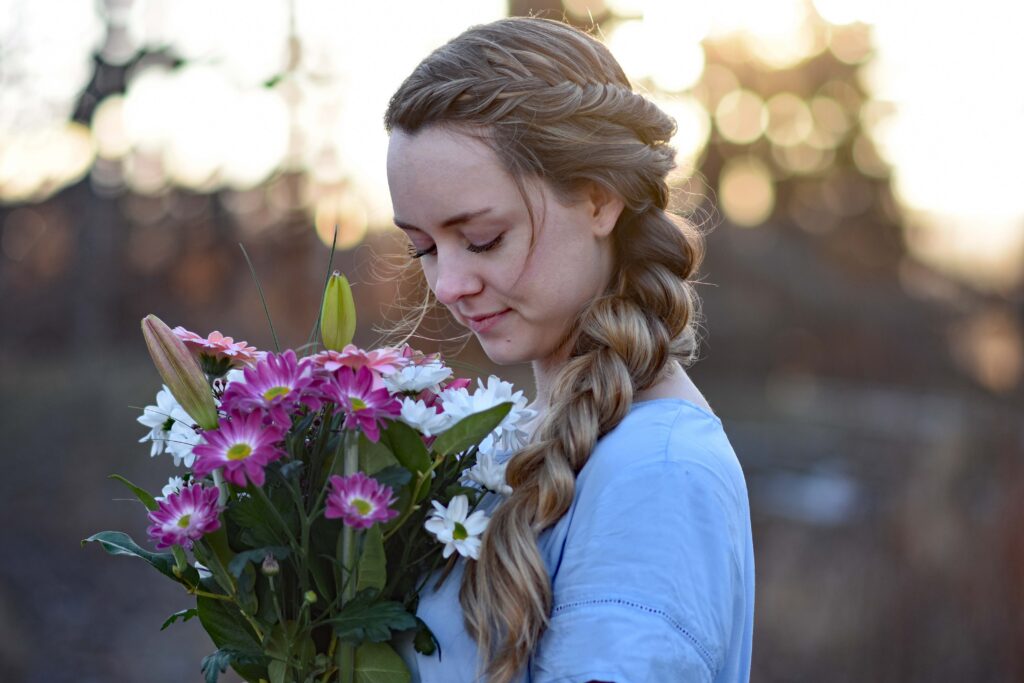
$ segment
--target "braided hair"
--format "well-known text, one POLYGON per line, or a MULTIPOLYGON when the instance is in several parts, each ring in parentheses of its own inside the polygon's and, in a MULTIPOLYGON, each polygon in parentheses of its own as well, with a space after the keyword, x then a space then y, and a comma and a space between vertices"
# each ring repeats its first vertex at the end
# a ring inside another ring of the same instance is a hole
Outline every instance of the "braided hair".
POLYGON ((587 183, 598 183, 617 192, 625 204, 613 231, 615 264, 608 288, 580 311, 566 333, 571 355, 552 380, 548 408, 529 441, 509 462, 506 477, 514 492, 495 510, 485 533, 478 562, 467 564, 459 594, 467 629, 477 642, 483 669, 492 683, 506 683, 518 675, 547 625, 552 604, 551 584, 536 539, 563 516, 573 500, 576 478, 600 438, 626 417, 636 393, 656 383, 673 360, 688 364, 695 358, 700 309, 691 279, 703 258, 703 238, 695 226, 666 210, 670 197, 666 177, 675 165, 675 149, 669 144, 676 121, 633 89, 618 63, 602 43, 578 29, 549 19, 513 17, 470 28, 426 57, 392 96, 384 118, 387 132, 399 129, 411 134, 428 126, 440 125, 480 134, 516 182, 526 201, 523 179, 540 178, 563 197, 570 197, 587 183))

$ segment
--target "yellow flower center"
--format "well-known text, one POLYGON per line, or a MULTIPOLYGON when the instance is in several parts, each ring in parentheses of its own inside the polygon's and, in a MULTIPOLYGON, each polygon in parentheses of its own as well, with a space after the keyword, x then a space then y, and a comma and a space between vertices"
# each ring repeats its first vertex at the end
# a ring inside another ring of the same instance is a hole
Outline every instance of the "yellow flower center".
POLYGON ((177 525, 181 528, 187 528, 190 524, 190 520, 191 514, 186 514, 178 519, 177 525))
POLYGON ((356 411, 363 410, 367 408, 367 404, 362 400, 354 397, 350 397, 349 400, 353 410, 356 411))
POLYGON ((373 506, 366 500, 358 498, 352 498, 350 503, 359 513, 361 515, 365 516, 372 512, 373 506))
POLYGON ((271 388, 264 392, 263 396, 265 400, 270 401, 280 396, 288 395, 290 388, 286 386, 277 386, 271 388))
POLYGON ((466 540, 469 535, 464 525, 456 521, 454 525, 453 538, 455 540, 466 540))
POLYGON ((231 446, 226 452, 227 459, 235 461, 236 460, 241 460, 247 458, 252 452, 252 447, 247 443, 241 442, 243 443, 237 443, 231 446))

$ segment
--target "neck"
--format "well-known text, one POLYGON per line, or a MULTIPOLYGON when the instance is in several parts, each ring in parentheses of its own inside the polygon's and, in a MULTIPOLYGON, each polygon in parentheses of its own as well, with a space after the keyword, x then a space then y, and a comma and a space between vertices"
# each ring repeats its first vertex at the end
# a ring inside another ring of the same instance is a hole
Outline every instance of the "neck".
POLYGON ((552 363, 546 360, 539 360, 532 363, 536 392, 536 398, 531 408, 537 411, 539 417, 547 411, 549 405, 551 380, 563 363, 552 363))

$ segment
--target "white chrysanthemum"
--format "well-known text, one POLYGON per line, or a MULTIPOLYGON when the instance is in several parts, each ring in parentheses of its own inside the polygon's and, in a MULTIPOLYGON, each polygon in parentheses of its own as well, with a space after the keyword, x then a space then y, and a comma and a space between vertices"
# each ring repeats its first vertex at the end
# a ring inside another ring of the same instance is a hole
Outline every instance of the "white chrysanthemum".
POLYGON ((395 372, 383 377, 383 381, 387 389, 392 393, 419 392, 425 389, 430 389, 436 392, 440 383, 452 375, 452 370, 438 361, 426 363, 421 365, 409 365, 395 372))
POLYGON ((240 368, 232 368, 227 372, 223 378, 226 385, 230 385, 233 382, 241 381, 244 382, 244 371, 240 368))
POLYGON ((463 478, 475 483, 488 490, 506 496, 512 494, 512 489, 506 482, 506 476, 507 462, 498 462, 493 452, 480 451, 478 455, 476 464, 463 472, 463 478))
POLYGON ((464 495, 458 495, 453 498, 447 507, 436 501, 432 501, 434 509, 425 523, 425 528, 437 538, 439 542, 444 543, 443 557, 447 558, 457 551, 462 557, 478 558, 481 542, 480 537, 490 520, 483 511, 479 510, 467 516, 468 510, 468 498, 464 495))
POLYGON ((466 389, 446 390, 440 396, 445 413, 450 415, 453 423, 469 415, 477 413, 505 402, 513 402, 513 407, 499 425, 491 433, 492 441, 485 446, 482 442, 480 450, 516 450, 524 445, 529 435, 522 427, 536 416, 536 411, 526 407, 528 401, 521 390, 513 392, 513 385, 500 379, 494 375, 490 375, 486 385, 478 378, 478 389, 471 395, 466 389))
POLYGON ((449 427, 451 423, 450 417, 444 413, 438 413, 434 407, 426 405, 425 401, 406 398, 403 401, 400 417, 402 421, 416 429, 424 435, 428 437, 437 435, 449 427))
POLYGON ((167 451, 174 457, 174 466, 180 466, 183 462, 186 468, 191 468, 195 459, 193 448, 201 442, 201 436, 188 424, 176 421, 172 427, 166 442, 167 451))
POLYGON ((138 422, 150 428, 150 432, 140 439, 140 443, 151 439, 151 457, 161 454, 167 447, 169 451, 169 441, 174 426, 182 422, 188 425, 192 425, 192 419, 178 403, 165 384, 156 396, 156 405, 147 406, 144 410, 142 415, 137 418, 138 422))
POLYGON ((162 488, 160 496, 156 496, 154 500, 162 501, 171 495, 180 492, 184 485, 184 481, 182 477, 178 476, 173 476, 168 479, 168 483, 162 488))

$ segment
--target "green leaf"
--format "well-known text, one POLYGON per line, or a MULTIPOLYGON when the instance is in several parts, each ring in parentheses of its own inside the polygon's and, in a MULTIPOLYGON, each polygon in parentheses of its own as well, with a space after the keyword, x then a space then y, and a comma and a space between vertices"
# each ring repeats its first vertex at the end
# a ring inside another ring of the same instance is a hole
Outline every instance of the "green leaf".
POLYGON ((382 441, 386 440, 388 446, 393 454, 400 464, 411 472, 425 472, 430 468, 431 460, 420 435, 416 430, 402 422, 396 420, 391 422, 387 429, 382 432, 382 441))
POLYGON ((195 608, 189 608, 175 613, 171 614, 163 624, 160 629, 161 631, 167 629, 172 624, 180 620, 186 622, 193 617, 197 616, 198 612, 195 608))
POLYGON ((263 676, 265 657, 257 650, 240 650, 232 648, 222 648, 202 659, 201 668, 206 683, 217 683, 220 674, 227 671, 228 666, 232 666, 245 677, 255 679, 263 676), (259 672, 252 676, 242 673, 242 671, 259 672))
POLYGON ((175 581, 194 587, 199 581, 198 572, 191 566, 187 567, 180 578, 174 574, 175 559, 171 553, 154 553, 146 550, 137 545, 129 535, 122 532, 112 531, 103 531, 82 540, 82 545, 89 542, 98 542, 106 552, 112 555, 122 555, 139 558, 147 562, 161 573, 175 581))
POLYGON ((273 545, 242 552, 235 555, 228 565, 228 570, 236 579, 239 578, 246 565, 250 563, 261 564, 267 555, 271 555, 276 559, 280 561, 286 559, 290 554, 290 548, 286 546, 273 545))
POLYGON ((269 683, 288 683, 289 668, 286 662, 276 659, 269 662, 268 669, 269 683))
POLYGON ((452 426, 443 433, 433 442, 432 450, 439 455, 447 456, 463 452, 469 448, 478 444, 492 431, 497 427, 510 411, 513 405, 511 402, 504 402, 486 410, 467 416, 452 426))
POLYGON ((364 434, 360 433, 359 438, 359 469, 369 475, 373 475, 382 470, 400 465, 388 446, 381 441, 375 442, 370 441, 364 434))
POLYGON ((414 637, 414 647, 417 652, 429 656, 434 654, 440 647, 438 642, 432 631, 421 619, 417 618, 418 627, 414 637))
POLYGON ((150 511, 158 510, 158 506, 154 496, 144 489, 139 487, 120 475, 112 474, 108 478, 118 481, 123 484, 131 490, 142 504, 150 511))
POLYGON ((359 594, 349 603, 343 607, 338 616, 329 621, 334 627, 336 633, 341 640, 357 645, 365 641, 382 642, 390 639, 392 630, 406 630, 416 626, 415 617, 408 612, 401 603, 394 601, 372 602, 376 591, 368 590, 359 594))
POLYGON ((398 464, 384 468, 370 475, 380 483, 391 488, 394 493, 410 482, 412 475, 408 469, 398 464))
MULTIPOLYGON (((278 524, 273 514, 257 496, 248 495, 230 504, 225 516, 240 529, 239 534, 253 546, 259 547, 284 545, 288 543, 288 537, 278 524)), ((297 524, 294 513, 294 506, 287 492, 279 487, 267 492, 272 504, 278 509, 295 534, 297 531, 297 524)))
POLYGON ((243 616, 235 605, 225 601, 202 596, 198 596, 197 601, 198 616, 204 628, 218 648, 240 651, 262 651, 260 642, 243 616))
POLYGON ((366 588, 373 588, 379 591, 383 589, 386 583, 386 556, 384 548, 381 528, 379 524, 375 524, 364 533, 363 548, 358 567, 356 593, 366 588))
POLYGON ((371 643, 364 643, 357 648, 355 654, 355 683, 409 683, 411 679, 411 674, 400 656, 386 643, 371 643))
POLYGON ((257 578, 256 572, 252 565, 247 563, 240 575, 237 581, 236 592, 236 600, 242 610, 251 615, 258 611, 258 603, 255 589, 257 578))

